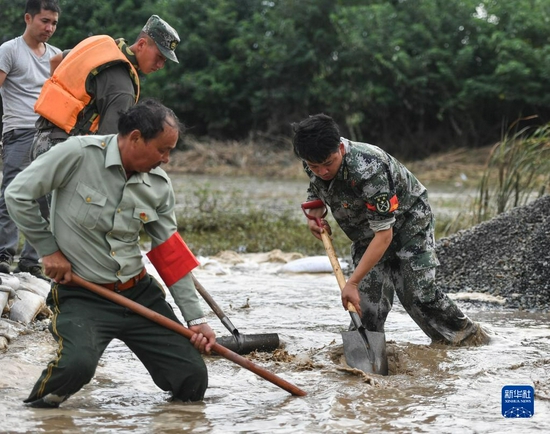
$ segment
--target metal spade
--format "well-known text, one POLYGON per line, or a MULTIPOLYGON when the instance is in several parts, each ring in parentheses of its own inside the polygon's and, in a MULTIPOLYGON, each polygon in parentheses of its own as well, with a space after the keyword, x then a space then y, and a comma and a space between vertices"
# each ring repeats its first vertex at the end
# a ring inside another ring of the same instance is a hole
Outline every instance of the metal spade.
POLYGON ((199 282, 193 275, 193 281, 196 289, 216 314, 226 328, 231 332, 232 336, 223 336, 215 339, 219 344, 229 349, 238 354, 247 354, 254 351, 267 352, 271 352, 277 349, 280 344, 279 336, 275 333, 261 334, 241 334, 203 286, 199 282))
MULTIPOLYGON (((355 328, 355 330, 342 332, 343 345, 345 358, 348 365, 354 368, 359 369, 366 373, 373 373, 381 375, 388 375, 388 367, 385 334, 380 332, 374 332, 366 330, 354 306, 350 302, 347 307, 355 328)), ((346 281, 335 252, 329 235, 325 229, 321 234, 321 236, 324 246, 339 285, 341 291, 345 287, 346 281)), ((328 214, 325 204, 320 200, 302 203, 302 208, 307 218, 316 220, 318 226, 322 228, 321 218, 328 214), (306 209, 324 208, 325 210, 322 217, 317 217, 309 214, 306 209)))

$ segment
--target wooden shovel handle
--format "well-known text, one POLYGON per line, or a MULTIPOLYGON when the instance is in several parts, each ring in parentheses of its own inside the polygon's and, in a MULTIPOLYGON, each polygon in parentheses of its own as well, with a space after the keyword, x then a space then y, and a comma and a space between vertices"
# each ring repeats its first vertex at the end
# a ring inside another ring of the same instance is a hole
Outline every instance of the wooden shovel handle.
MULTIPOLYGON (((346 284, 345 277, 342 270, 336 254, 330 237, 326 230, 321 231, 321 236, 324 246, 325 250, 327 254, 334 272, 341 291, 343 290, 346 284)), ((357 311, 352 303, 348 301, 347 309, 351 312, 357 313, 357 311)))
MULTIPOLYGON (((89 282, 74 274, 73 273, 72 282, 77 285, 87 289, 115 303, 125 307, 146 318, 178 333, 190 339, 195 333, 179 323, 168 318, 115 292, 111 291, 96 284, 89 282)), ((296 396, 305 396, 307 393, 299 388, 265 369, 260 367, 247 359, 219 344, 215 343, 212 348, 216 353, 247 369, 270 382, 296 396)))
MULTIPOLYGON (((301 207, 306 217, 311 220, 315 220, 318 226, 323 229, 321 236, 325 250, 328 256, 341 291, 342 291, 346 284, 345 278, 335 252, 333 246, 330 236, 324 228, 321 219, 328 214, 328 210, 325 204, 322 200, 318 199, 302 203, 301 207), (315 209, 319 208, 325 208, 321 217, 319 217, 310 215, 306 210, 315 209)), ((347 308, 349 312, 358 313, 352 303, 348 303, 347 308)))

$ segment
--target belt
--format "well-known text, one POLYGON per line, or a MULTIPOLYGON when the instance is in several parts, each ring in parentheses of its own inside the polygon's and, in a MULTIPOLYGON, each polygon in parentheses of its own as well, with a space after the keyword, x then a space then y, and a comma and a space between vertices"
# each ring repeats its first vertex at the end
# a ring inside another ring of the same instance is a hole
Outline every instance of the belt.
POLYGON ((132 277, 126 282, 122 283, 118 282, 99 284, 101 286, 112 291, 119 292, 127 290, 133 288, 140 280, 144 278, 147 273, 145 266, 141 271, 141 272, 136 275, 132 277))

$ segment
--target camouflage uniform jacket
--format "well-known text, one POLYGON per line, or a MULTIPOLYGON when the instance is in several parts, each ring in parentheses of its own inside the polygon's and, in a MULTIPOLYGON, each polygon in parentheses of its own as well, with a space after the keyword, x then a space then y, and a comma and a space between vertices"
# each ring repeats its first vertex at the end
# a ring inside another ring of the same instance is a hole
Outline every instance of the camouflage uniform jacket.
POLYGON ((353 142, 343 138, 341 140, 345 147, 345 153, 337 175, 330 181, 325 181, 315 176, 305 164, 305 170, 309 177, 308 200, 321 199, 330 209, 335 220, 346 234, 353 241, 352 252, 359 250, 364 251, 374 236, 375 232, 393 227, 394 238, 383 259, 394 253, 401 257, 408 257, 430 251, 428 262, 438 265, 434 254, 433 225, 433 216, 428 200, 427 190, 407 168, 393 157, 378 147, 369 144, 353 142))

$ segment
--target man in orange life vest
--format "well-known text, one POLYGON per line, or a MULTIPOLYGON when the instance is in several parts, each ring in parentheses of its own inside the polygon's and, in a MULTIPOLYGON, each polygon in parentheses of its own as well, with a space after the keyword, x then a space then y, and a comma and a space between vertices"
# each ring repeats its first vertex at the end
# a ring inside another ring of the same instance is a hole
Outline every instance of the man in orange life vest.
POLYGON ((119 113, 125 111, 139 101, 140 83, 138 73, 147 74, 163 68, 167 59, 178 62, 174 51, 180 40, 177 31, 158 16, 153 14, 149 19, 132 45, 128 46, 124 39, 114 39, 106 35, 97 35, 85 39, 72 49, 53 57, 50 63, 52 77, 46 81, 35 105, 35 111, 41 116, 36 123, 37 131, 33 144, 32 155, 33 160, 56 144, 66 140, 69 136, 95 134, 116 134, 119 113))

